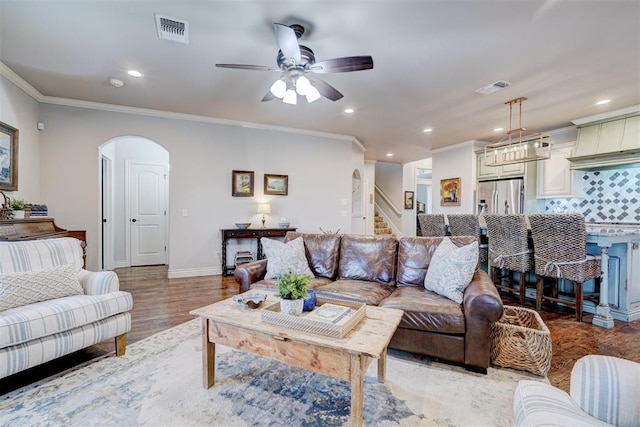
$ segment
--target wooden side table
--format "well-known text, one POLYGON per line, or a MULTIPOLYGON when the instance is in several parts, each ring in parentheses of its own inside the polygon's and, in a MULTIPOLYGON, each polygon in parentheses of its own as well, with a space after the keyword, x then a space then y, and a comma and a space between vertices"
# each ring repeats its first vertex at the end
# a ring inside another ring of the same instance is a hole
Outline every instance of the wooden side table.
POLYGON ((222 255, 221 253, 222 272, 223 276, 228 276, 234 271, 235 267, 234 265, 227 265, 227 242, 231 239, 257 239, 257 260, 263 259, 262 246, 260 239, 263 237, 267 237, 271 238, 276 237, 284 237, 288 231, 296 231, 296 228, 254 228, 240 229, 235 228, 233 229, 221 229, 222 237, 222 255))

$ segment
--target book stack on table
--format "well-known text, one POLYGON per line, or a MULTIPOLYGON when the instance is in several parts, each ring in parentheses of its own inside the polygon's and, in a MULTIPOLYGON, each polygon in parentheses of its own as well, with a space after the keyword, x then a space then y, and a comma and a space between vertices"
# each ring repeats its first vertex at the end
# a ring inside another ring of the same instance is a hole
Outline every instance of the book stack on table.
POLYGON ((253 255, 251 251, 237 251, 235 255, 234 264, 236 266, 254 261, 253 255))

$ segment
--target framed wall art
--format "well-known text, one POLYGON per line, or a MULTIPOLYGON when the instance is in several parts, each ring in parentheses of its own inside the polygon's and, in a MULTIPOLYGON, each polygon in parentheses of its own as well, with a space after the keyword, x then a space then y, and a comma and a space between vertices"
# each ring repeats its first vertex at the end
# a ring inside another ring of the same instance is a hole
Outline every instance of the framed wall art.
POLYGON ((405 191, 404 194, 404 209, 413 209, 414 207, 414 192, 412 191, 405 191))
POLYGON ((242 171, 232 170, 232 196, 237 197, 253 197, 254 193, 254 171, 242 171))
POLYGON ((288 195, 288 175, 264 174, 264 195, 288 195))
POLYGON ((442 179, 440 182, 440 194, 441 206, 460 206, 460 200, 461 180, 458 176, 458 178, 454 178, 442 179))
POLYGON ((0 122, 0 190, 14 191, 18 190, 18 148, 19 130, 4 123, 0 122))

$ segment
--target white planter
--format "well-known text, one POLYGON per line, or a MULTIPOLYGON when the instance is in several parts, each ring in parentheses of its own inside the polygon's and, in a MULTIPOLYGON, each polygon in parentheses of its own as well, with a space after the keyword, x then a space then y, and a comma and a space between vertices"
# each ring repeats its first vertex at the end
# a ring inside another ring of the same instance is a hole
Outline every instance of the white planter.
POLYGON ((23 210, 12 210, 13 218, 16 219, 24 219, 25 217, 25 211, 23 210))
POLYGON ((280 308, 282 313, 298 316, 302 314, 303 308, 303 304, 304 300, 300 299, 292 300, 282 299, 280 302, 280 308))

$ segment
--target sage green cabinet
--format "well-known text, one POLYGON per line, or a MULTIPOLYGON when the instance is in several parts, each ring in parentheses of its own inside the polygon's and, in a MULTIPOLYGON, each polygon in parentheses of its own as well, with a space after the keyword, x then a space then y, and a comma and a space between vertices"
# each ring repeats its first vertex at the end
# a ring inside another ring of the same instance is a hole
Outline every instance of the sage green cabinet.
POLYGON ((522 177, 526 174, 526 164, 522 162, 520 163, 507 164, 498 166, 487 166, 485 163, 485 156, 484 152, 476 152, 477 165, 476 169, 477 171, 477 180, 480 181, 509 178, 522 177))

